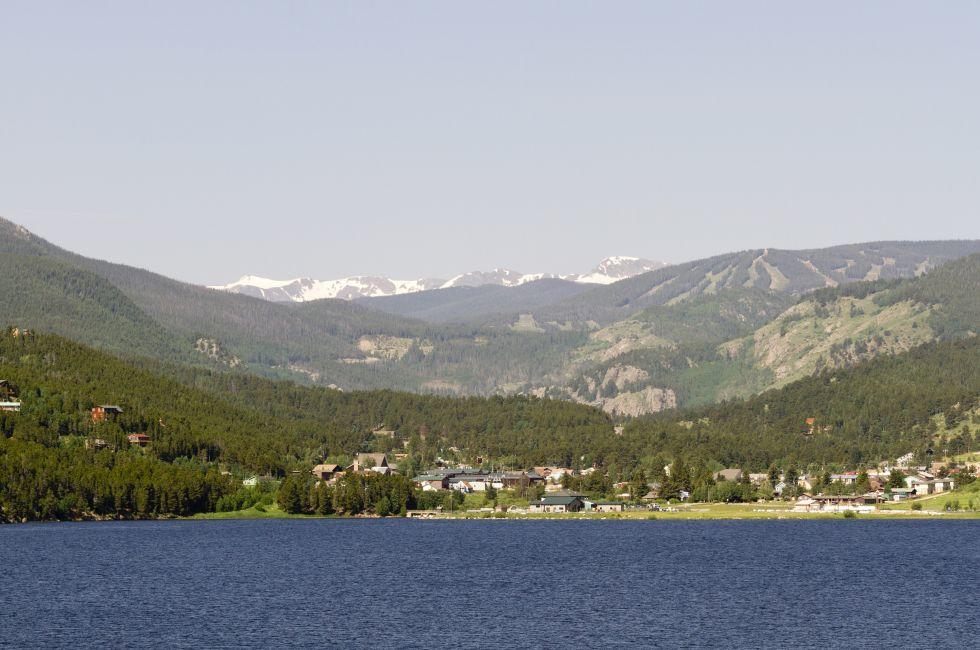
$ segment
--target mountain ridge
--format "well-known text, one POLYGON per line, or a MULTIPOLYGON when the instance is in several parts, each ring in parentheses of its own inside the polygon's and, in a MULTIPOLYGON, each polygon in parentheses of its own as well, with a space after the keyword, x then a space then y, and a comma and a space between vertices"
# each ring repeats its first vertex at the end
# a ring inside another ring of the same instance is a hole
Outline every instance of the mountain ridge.
POLYGON ((560 279, 578 283, 606 285, 642 273, 665 267, 668 263, 627 256, 612 256, 604 259, 594 268, 585 273, 577 274, 533 273, 528 274, 504 268, 496 268, 489 271, 472 271, 456 275, 447 280, 432 278, 401 280, 381 276, 359 275, 330 280, 320 280, 304 277, 287 280, 277 280, 254 275, 246 275, 227 285, 208 285, 210 289, 243 294, 275 302, 302 302, 330 298, 349 300, 400 295, 424 291, 462 287, 478 287, 487 285, 513 287, 544 279, 560 279))

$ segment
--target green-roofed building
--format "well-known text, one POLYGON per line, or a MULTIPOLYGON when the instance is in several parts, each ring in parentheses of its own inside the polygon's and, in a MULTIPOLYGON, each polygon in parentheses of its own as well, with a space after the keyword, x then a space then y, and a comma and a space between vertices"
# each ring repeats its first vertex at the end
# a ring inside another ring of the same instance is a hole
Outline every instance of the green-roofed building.
POLYGON ((572 495, 566 496, 563 495, 559 496, 545 496, 539 501, 530 503, 529 511, 533 513, 559 513, 580 512, 584 507, 584 503, 581 497, 576 495, 572 495))

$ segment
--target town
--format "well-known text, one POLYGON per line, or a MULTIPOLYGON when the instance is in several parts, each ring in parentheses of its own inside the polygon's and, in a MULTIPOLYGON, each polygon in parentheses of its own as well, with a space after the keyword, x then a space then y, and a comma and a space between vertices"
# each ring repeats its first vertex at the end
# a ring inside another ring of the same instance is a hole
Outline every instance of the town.
MULTIPOLYGON (((656 512, 670 512, 697 503, 781 503, 792 513, 870 513, 902 503, 911 512, 921 509, 922 500, 952 492, 959 485, 972 483, 980 466, 975 455, 970 457, 972 462, 934 461, 927 464, 916 463, 916 455, 910 452, 891 462, 854 470, 801 473, 792 468, 784 472, 772 467, 766 472, 750 472, 731 467, 715 470, 706 476, 694 477, 690 469, 678 463, 665 464, 658 480, 648 480, 640 469, 628 480, 618 480, 600 467, 575 468, 555 466, 539 466, 522 469, 500 469, 480 456, 474 464, 454 464, 437 457, 435 465, 411 474, 411 481, 430 508, 406 512, 409 517, 427 518, 468 514, 554 515, 656 512)), ((346 475, 402 475, 412 467, 407 453, 366 452, 357 454, 350 463, 321 463, 312 468, 312 477, 327 486, 333 486, 346 475)), ((243 482, 249 486, 273 481, 272 477, 250 477, 243 482)), ((957 503, 955 509, 973 510, 979 502, 957 503)))

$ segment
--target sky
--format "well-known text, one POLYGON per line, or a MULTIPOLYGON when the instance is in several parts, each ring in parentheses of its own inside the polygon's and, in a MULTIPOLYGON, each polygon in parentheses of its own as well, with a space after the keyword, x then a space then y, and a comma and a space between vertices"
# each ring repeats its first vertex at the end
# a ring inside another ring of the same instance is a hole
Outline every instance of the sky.
POLYGON ((168 2, 0 2, 0 214, 65 248, 199 283, 226 283, 246 274, 326 279, 357 274, 446 278, 464 271, 505 267, 525 272, 581 272, 609 255, 631 255, 675 262, 753 247, 807 248, 869 240, 980 238, 980 6, 978 2, 493 2, 168 2))

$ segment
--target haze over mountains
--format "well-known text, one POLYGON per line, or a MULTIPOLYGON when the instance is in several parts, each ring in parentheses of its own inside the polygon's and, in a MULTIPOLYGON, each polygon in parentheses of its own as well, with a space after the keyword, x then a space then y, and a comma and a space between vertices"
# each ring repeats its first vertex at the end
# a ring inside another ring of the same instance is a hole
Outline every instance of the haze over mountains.
POLYGON ((756 249, 663 267, 607 284, 556 278, 529 279, 512 286, 475 281, 479 286, 454 286, 367 298, 275 301, 182 283, 145 270, 84 257, 48 243, 12 222, 0 220, 0 323, 55 333, 116 354, 288 379, 349 390, 380 388, 455 395, 537 395, 589 403, 620 417, 753 394, 829 368, 849 367, 883 354, 898 354, 930 342, 979 334, 980 241, 874 242, 806 250, 756 249))
POLYGON ((307 277, 288 280, 274 280, 248 274, 230 284, 209 287, 278 302, 301 302, 329 298, 350 299, 398 295, 429 290, 459 287, 475 287, 487 285, 512 287, 543 279, 558 279, 587 284, 607 284, 666 266, 666 263, 626 256, 613 256, 605 259, 587 273, 563 275, 551 273, 525 274, 514 270, 498 268, 491 271, 474 271, 456 275, 448 280, 434 279, 400 280, 377 276, 354 276, 333 280, 315 280, 307 277))

